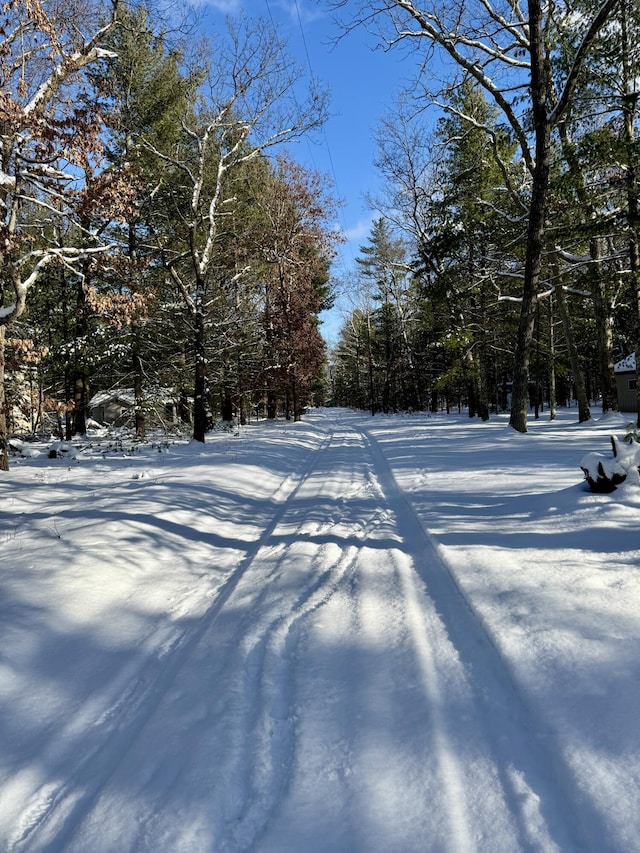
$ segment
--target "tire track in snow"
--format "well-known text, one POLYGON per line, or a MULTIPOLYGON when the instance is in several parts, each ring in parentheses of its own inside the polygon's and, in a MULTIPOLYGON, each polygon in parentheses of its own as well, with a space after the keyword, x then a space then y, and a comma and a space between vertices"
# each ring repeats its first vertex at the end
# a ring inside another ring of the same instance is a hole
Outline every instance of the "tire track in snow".
POLYGON ((428 620, 424 611, 425 602, 417 583, 418 577, 414 569, 416 540, 407 536, 394 492, 386 478, 380 476, 380 452, 364 431, 352 430, 357 436, 366 457, 371 462, 365 475, 371 490, 376 493, 381 510, 380 520, 385 523, 390 519, 399 536, 398 547, 391 552, 389 561, 394 569, 394 586, 402 603, 403 618, 409 635, 428 708, 430 728, 429 734, 435 755, 436 770, 444 793, 441 800, 447 818, 450 849, 457 851, 471 851, 475 849, 466 801, 464 774, 446 724, 441 679, 436 663, 434 646, 440 638, 433 636, 433 626, 427 627, 428 620))
MULTIPOLYGON (((247 657, 244 668, 249 674, 246 679, 242 705, 245 715, 237 734, 244 744, 244 765, 239 769, 242 805, 241 812, 226 825, 224 839, 217 845, 220 852, 252 849, 267 826, 272 815, 285 795, 295 757, 295 691, 292 683, 297 662, 296 653, 302 628, 313 614, 327 603, 353 572, 359 555, 359 546, 349 544, 340 552, 337 560, 333 552, 338 546, 322 540, 341 519, 340 505, 344 498, 341 494, 338 509, 333 505, 312 522, 313 534, 302 530, 308 523, 303 509, 296 508, 295 501, 308 489, 314 499, 319 491, 311 482, 315 473, 325 482, 324 470, 335 471, 333 466, 320 467, 333 448, 345 446, 345 436, 352 437, 352 431, 333 428, 331 440, 314 459, 314 469, 291 497, 287 509, 291 522, 284 513, 279 525, 293 527, 295 533, 284 538, 294 540, 278 553, 279 569, 273 573, 270 593, 275 614, 270 613, 247 657), (310 580, 284 613, 279 609, 284 596, 278 593, 277 576, 285 578, 297 561, 303 561, 310 580), (309 538, 315 551, 311 557, 304 544, 309 538)), ((360 544, 381 521, 377 506, 369 518, 349 524, 351 536, 360 544)), ((350 484, 349 492, 358 488, 350 484)))
MULTIPOLYGON (((251 621, 257 634, 243 661, 235 661, 235 668, 247 671, 242 702, 238 704, 242 718, 235 736, 243 742, 241 766, 235 768, 241 811, 226 824, 224 837, 215 847, 221 852, 254 849, 287 792, 296 758, 296 690, 294 681, 301 633, 314 613, 327 604, 338 591, 351 581, 361 550, 371 532, 387 519, 388 513, 375 504, 366 508, 365 515, 342 519, 346 491, 341 491, 338 501, 324 506, 310 474, 292 498, 280 523, 283 529, 289 527, 296 532, 283 536, 288 546, 278 553, 278 570, 270 572, 270 601, 265 603, 258 597, 251 610, 251 621), (278 578, 288 578, 298 563, 304 564, 309 581, 303 581, 303 589, 282 613, 282 604, 288 593, 279 591, 278 578), (296 499, 304 500, 306 491, 322 507, 309 522, 303 506, 296 508, 296 499), (267 613, 264 623, 256 628, 257 615, 263 606, 267 613), (335 541, 336 536, 349 544, 340 550, 335 541), (340 523, 343 527, 337 535, 335 526, 340 523)), ((352 430, 334 429, 330 443, 315 461, 315 470, 323 485, 326 481, 325 471, 336 473, 336 465, 327 465, 320 472, 320 463, 336 448, 348 454, 355 435, 352 430)), ((361 496, 362 485, 369 501, 373 484, 370 479, 357 486, 349 476, 346 498, 361 496)), ((362 450, 362 440, 358 434, 356 444, 362 450)), ((273 539, 280 538, 276 530, 273 539)))
POLYGON ((253 652, 257 657, 245 698, 245 707, 255 711, 245 729, 246 739, 246 754, 250 757, 250 766, 245 769, 245 786, 249 792, 241 813, 226 829, 226 836, 219 846, 220 853, 227 851, 249 850, 262 833, 275 809, 285 794, 294 758, 295 716, 292 681, 295 664, 295 654, 302 625, 313 613, 328 601, 342 582, 352 571, 357 558, 357 549, 352 546, 346 549, 339 561, 323 571, 298 598, 287 613, 276 617, 261 636, 253 652))
POLYGON ((57 853, 66 849, 86 816, 168 693, 185 663, 214 623, 240 582, 262 550, 269 542, 287 510, 288 503, 312 474, 320 458, 330 445, 333 433, 329 432, 313 452, 301 473, 286 477, 270 498, 277 508, 263 532, 255 542, 251 543, 239 565, 217 591, 216 596, 208 610, 192 626, 177 637, 169 649, 164 647, 160 659, 155 657, 144 665, 134 684, 125 686, 126 703, 119 697, 103 717, 109 721, 110 729, 103 741, 79 762, 71 777, 72 783, 62 780, 57 784, 49 781, 33 794, 18 820, 8 846, 9 853, 19 853, 24 850, 57 853))
MULTIPOLYGON (((413 568, 415 540, 404 537, 391 499, 382 487, 369 443, 361 433, 348 427, 335 432, 342 445, 330 459, 332 478, 315 493, 322 510, 313 516, 317 524, 309 539, 316 544, 356 541, 353 570, 333 583, 332 593, 296 625, 297 661, 285 652, 293 689, 285 690, 295 714, 295 750, 287 753, 287 768, 281 777, 289 784, 271 800, 277 808, 260 813, 265 833, 253 835, 251 820, 220 849, 226 851, 254 850, 275 851, 302 849, 320 836, 326 848, 357 853, 393 850, 439 849, 467 853, 476 849, 477 834, 489 839, 492 826, 508 827, 510 819, 492 763, 475 766, 477 750, 461 753, 448 725, 447 714, 460 718, 461 703, 468 700, 461 713, 471 712, 471 695, 465 676, 444 629, 413 568), (467 797, 468 773, 477 785, 491 785, 489 821, 483 816, 484 804, 467 797), (332 491, 340 499, 333 501, 342 518, 324 501, 332 491)), ((293 547, 307 536, 303 525, 289 539, 293 547)), ((256 780, 263 777, 258 757, 256 780)))
MULTIPOLYGON (((439 554, 430 535, 423 526, 409 499, 398 485, 383 450, 367 429, 361 432, 369 449, 380 490, 396 517, 398 528, 413 563, 401 573, 408 606, 408 617, 425 679, 425 685, 435 710, 443 779, 456 799, 463 783, 447 737, 445 721, 438 719, 439 695, 433 657, 424 628, 424 620, 418 600, 416 580, 420 577, 466 670, 488 744, 494 755, 500 779, 518 828, 520 851, 554 850, 599 853, 609 848, 606 830, 596 813, 585 819, 584 804, 572 796, 575 786, 569 770, 563 762, 553 734, 531 708, 520 691, 508 665, 439 554), (546 835, 549 843, 541 848, 540 839, 546 835), (535 838, 531 834, 530 827, 535 828, 535 838)), ((471 840, 460 837, 453 849, 468 850, 476 849, 471 840)), ((464 826, 464 814, 456 813, 450 815, 454 827, 464 826)))

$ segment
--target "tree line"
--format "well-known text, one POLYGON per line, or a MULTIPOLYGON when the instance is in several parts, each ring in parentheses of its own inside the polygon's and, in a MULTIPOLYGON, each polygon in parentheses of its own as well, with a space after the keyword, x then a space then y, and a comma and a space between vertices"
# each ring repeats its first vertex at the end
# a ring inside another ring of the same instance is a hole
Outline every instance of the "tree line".
MULTIPOLYGON (((317 314, 331 303, 330 266, 340 237, 333 228, 336 203, 323 178, 305 169, 286 153, 287 144, 323 125, 328 95, 313 81, 305 84, 270 23, 238 19, 211 42, 201 42, 143 7, 112 0, 71 0, 62 6, 42 0, 7 0, 0 12, 0 204, 2 208, 0 277, 0 465, 7 467, 7 414, 18 395, 34 425, 49 406, 71 435, 84 430, 90 389, 128 386, 133 389, 136 432, 144 436, 150 397, 170 388, 199 441, 215 417, 244 419, 258 404, 270 418, 280 409, 297 418, 308 400, 324 398, 325 348, 318 330, 317 314)), ((437 0, 340 0, 333 5, 346 31, 367 26, 385 49, 414 51, 421 72, 377 127, 378 165, 385 191, 370 203, 380 212, 348 288, 355 300, 330 363, 332 400, 376 411, 462 405, 483 419, 506 407, 512 428, 526 432, 528 412, 576 398, 581 421, 590 418, 590 402, 598 397, 605 412, 617 406, 613 363, 638 349, 640 306, 638 83, 640 12, 631 0, 580 1, 548 4, 542 0, 468 0, 454 5, 437 0)))
POLYGON ((510 425, 526 432, 528 413, 547 404, 553 418, 557 404, 576 398, 581 422, 590 418, 590 401, 600 400, 603 412, 618 408, 613 365, 638 349, 640 307, 638 90, 640 50, 640 9, 630 0, 564 2, 467 0, 463 4, 364 1, 336 4, 349 13, 345 27, 367 25, 390 52, 404 46, 418 54, 420 75, 378 125, 378 164, 385 190, 371 203, 381 212, 359 257, 358 297, 340 335, 332 363, 335 398, 340 404, 353 400, 371 412, 468 404, 470 415, 487 419, 491 411, 510 410, 510 425))
POLYGON ((85 432, 89 398, 93 391, 121 387, 133 390, 136 434, 144 437, 151 401, 170 389, 181 417, 192 424, 193 438, 202 441, 214 418, 244 420, 258 404, 270 418, 280 409, 295 419, 318 391, 324 376, 325 346, 318 329, 318 313, 331 304, 330 267, 340 237, 334 227, 336 202, 324 178, 300 165, 287 152, 287 145, 323 125, 328 95, 293 63, 271 25, 257 19, 229 21, 226 30, 205 43, 192 23, 162 20, 142 5, 76 0, 61 4, 38 0, 9 0, 0 11, 0 205, 2 209, 0 272, 0 467, 8 468, 8 416, 18 402, 34 429, 49 410, 69 437, 85 432))

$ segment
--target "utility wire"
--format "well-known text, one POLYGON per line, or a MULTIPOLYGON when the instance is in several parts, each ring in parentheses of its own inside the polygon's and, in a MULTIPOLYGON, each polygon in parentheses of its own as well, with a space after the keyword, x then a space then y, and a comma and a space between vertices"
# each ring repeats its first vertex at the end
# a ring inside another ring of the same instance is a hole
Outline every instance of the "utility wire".
MULTIPOLYGON (((299 26, 303 45, 310 75, 314 78, 314 74, 301 15, 298 0, 294 0, 294 5, 299 26)), ((335 169, 331 148, 324 126, 321 130, 327 154, 334 186, 339 197, 341 197, 339 185, 335 169)), ((343 211, 340 208, 339 213, 344 233, 346 234, 347 229, 343 211)), ((350 244, 348 244, 351 255, 351 259, 354 260, 350 244)))
MULTIPOLYGON (((306 36, 299 7, 298 0, 293 1, 305 55, 307 67, 312 79, 315 77, 312 64, 306 36)), ((330 168, 330 173, 338 200, 341 195, 330 144, 324 126, 320 129, 330 168)), ((348 281, 349 272, 343 255, 338 251, 334 262, 337 266, 339 271, 338 277, 344 282, 348 281)), ((275 37, 278 38, 278 31, 269 0, 265 0, 267 11, 275 37)), ((310 159, 315 171, 320 171, 317 167, 312 147, 309 139, 305 138, 310 159)), ((347 227, 342 207, 338 206, 338 216, 343 232, 346 238, 347 227)), ((352 266, 355 266, 355 258, 351 244, 346 242, 352 266)), ((294 97, 299 110, 300 106, 294 92, 294 97)), ((343 294, 337 293, 338 298, 343 294)))
MULTIPOLYGON (((315 78, 314 72, 298 0, 294 0, 294 7, 305 55, 307 67, 311 77, 315 78)), ((326 151, 331 176, 338 198, 342 197, 336 172, 334 160, 324 125, 321 129, 323 144, 326 151)), ((274 33, 277 37, 278 31, 269 0, 264 0, 274 33)), ((315 170, 319 171, 317 167, 310 141, 305 139, 311 161, 315 170)), ((339 208, 338 213, 343 232, 346 236, 347 227, 342 208, 339 208)), ((338 253, 338 259, 343 268, 343 272, 347 273, 342 256, 338 253)), ((347 243, 353 262, 354 258, 351 245, 347 243)))

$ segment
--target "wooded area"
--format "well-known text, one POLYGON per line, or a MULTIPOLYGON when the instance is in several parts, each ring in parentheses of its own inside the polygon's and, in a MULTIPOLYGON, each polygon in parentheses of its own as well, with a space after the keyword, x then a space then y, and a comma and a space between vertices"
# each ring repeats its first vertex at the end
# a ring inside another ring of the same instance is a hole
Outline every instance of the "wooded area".
MULTIPOLYGON (((418 51, 421 63, 419 78, 379 123, 377 165, 385 179, 385 192, 371 203, 381 214, 360 257, 360 295, 343 329, 332 368, 338 404, 353 402, 374 412, 469 405, 469 415, 487 419, 491 412, 509 410, 511 427, 526 432, 528 414, 575 400, 581 422, 588 419, 594 399, 604 412, 618 407, 613 365, 637 351, 640 278, 638 247, 638 110, 639 8, 631 1, 562 3, 473 0, 460 4, 362 1, 355 17, 350 3, 339 4, 347 27, 368 26, 387 50, 418 51)), ((635 370, 633 409, 638 410, 635 370)))
POLYGON ((0 467, 8 467, 8 435, 54 425, 68 437, 85 432, 90 400, 99 392, 129 395, 129 419, 141 439, 150 423, 187 424, 199 442, 215 420, 243 420, 252 415, 299 417, 306 404, 330 402, 377 411, 469 406, 469 414, 487 420, 492 412, 510 410, 513 429, 526 432, 528 414, 575 400, 580 420, 588 420, 594 399, 606 411, 619 407, 613 365, 638 350, 640 303, 638 84, 640 13, 633 0, 544 4, 539 0, 416 5, 409 0, 337 2, 345 30, 367 26, 387 49, 417 52, 420 76, 379 123, 377 163, 386 191, 370 205, 379 212, 351 279, 342 284, 353 305, 329 360, 317 315, 332 302, 331 264, 341 237, 335 227, 337 203, 327 182, 292 159, 286 146, 324 124, 329 96, 294 65, 271 24, 257 19, 232 20, 214 44, 201 40, 195 23, 162 20, 153 8, 98 0, 9 0, 0 11, 0 204, 2 208, 2 254, 0 258, 0 467))
POLYGON ((296 419, 323 377, 325 346, 318 329, 317 314, 330 303, 329 269, 339 235, 333 228, 335 203, 323 179, 290 159, 285 146, 324 122, 327 93, 307 84, 271 27, 258 20, 231 21, 214 45, 201 40, 191 24, 169 26, 146 10, 113 2, 107 6, 73 0, 67 4, 14 0, 3 5, 0 26, 0 106, 2 237, 0 318, 5 369, 1 379, 0 457, 7 468, 7 433, 40 427, 48 409, 68 437, 85 432, 90 395, 108 389, 129 389, 136 432, 143 438, 149 417, 192 423, 193 437, 201 442, 214 419, 246 418, 259 407, 272 418, 277 406, 296 419), (24 423, 6 423, 18 411, 24 423))

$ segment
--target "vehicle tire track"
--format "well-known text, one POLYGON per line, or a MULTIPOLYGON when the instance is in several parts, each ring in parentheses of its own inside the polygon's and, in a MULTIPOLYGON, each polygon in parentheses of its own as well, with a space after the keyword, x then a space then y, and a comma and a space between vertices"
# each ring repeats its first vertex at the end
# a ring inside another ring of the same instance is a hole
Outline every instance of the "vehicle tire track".
MULTIPOLYGON (((303 562, 309 575, 299 594, 288 604, 284 614, 277 582, 271 586, 272 610, 262 626, 256 627, 255 615, 259 607, 252 607, 252 619, 257 636, 237 668, 247 671, 243 700, 237 707, 244 709, 244 718, 239 726, 238 735, 244 742, 243 766, 235 771, 242 774, 242 809, 226 826, 224 837, 216 847, 222 853, 255 849, 275 812, 287 795, 296 758, 296 672, 301 663, 298 658, 301 637, 314 614, 329 603, 338 591, 350 590, 349 596, 354 597, 353 584, 359 560, 368 539, 388 519, 389 513, 379 505, 377 488, 362 460, 363 439, 350 429, 334 429, 328 453, 333 450, 331 471, 349 474, 348 496, 357 501, 365 496, 366 505, 354 515, 347 510, 345 519, 337 509, 345 508, 345 495, 341 493, 335 506, 322 504, 322 513, 313 517, 314 534, 307 530, 303 511, 295 506, 295 498, 289 504, 290 515, 281 520, 296 529, 288 548, 279 555, 280 569, 272 574, 286 579, 298 562, 303 562), (329 542, 332 528, 334 537, 348 543, 341 550, 336 541, 329 542), (356 467, 363 468, 360 479, 355 474, 356 467)), ((303 502, 303 492, 313 485, 310 477, 295 495, 303 502)), ((320 498, 317 487, 308 489, 314 498, 320 498)))
MULTIPOLYGON (((255 753, 254 796, 247 799, 236 830, 232 827, 220 851, 277 850, 292 820, 316 822, 329 833, 326 843, 336 850, 373 851, 421 848, 421 832, 425 829, 422 795, 442 817, 430 842, 458 852, 475 850, 474 831, 486 820, 471 821, 465 790, 465 773, 444 718, 456 702, 442 695, 450 684, 463 685, 464 675, 454 656, 450 656, 456 671, 443 680, 434 649, 448 641, 438 617, 421 590, 387 492, 380 483, 368 440, 352 428, 336 431, 336 440, 341 437, 344 451, 334 454, 332 471, 351 482, 350 499, 343 505, 345 517, 335 523, 349 542, 357 530, 357 544, 351 545, 347 571, 335 570, 322 586, 323 594, 301 609, 293 605, 291 629, 284 635, 287 618, 276 626, 283 631, 277 643, 262 636, 259 645, 266 654, 260 679, 251 679, 255 688, 245 704, 249 707, 263 706, 256 720, 256 731, 260 732, 260 721, 268 720, 269 684, 280 690, 290 713, 301 718, 287 721, 288 745, 274 749, 275 760, 286 754, 286 766, 270 777, 273 764, 260 758, 272 734, 266 735, 263 746, 251 739, 249 749, 255 753), (398 810, 387 827, 376 829, 376 806, 382 790, 387 790, 385 809, 398 810), (325 642, 343 643, 336 672, 324 658, 325 642), (403 722, 407 712, 419 722, 410 736, 403 722), (310 788, 310 766, 318 775, 317 789, 310 788), (307 673, 316 673, 322 686, 318 689, 307 673), (308 806, 315 793, 318 799, 318 811, 308 806), (350 814, 362 814, 363 826, 351 819, 350 814), (391 792, 396 781, 402 794, 391 792), (298 819, 298 804, 306 810, 298 819), (405 766, 409 776, 399 778, 405 766)), ((327 533, 323 518, 317 520, 321 541, 327 533)), ((295 842, 301 844, 305 828, 299 825, 295 842)), ((486 780, 481 771, 474 773, 474 779, 486 780)))
POLYGON ((343 581, 353 570, 357 557, 357 549, 353 546, 346 549, 337 563, 324 570, 297 599, 288 613, 276 617, 261 636, 253 652, 258 658, 246 691, 244 704, 251 714, 244 726, 246 737, 246 755, 250 757, 245 783, 248 794, 241 814, 227 828, 226 837, 219 846, 220 853, 251 849, 268 823, 271 815, 285 794, 294 758, 295 722, 294 689, 292 685, 293 674, 296 664, 295 655, 302 626, 309 617, 329 600, 343 581))
POLYGON ((288 503, 312 474, 331 442, 333 433, 329 430, 320 445, 314 450, 301 473, 286 477, 270 498, 277 508, 258 540, 250 544, 245 555, 237 567, 217 591, 216 597, 205 613, 200 616, 195 624, 176 638, 170 649, 164 649, 160 660, 154 658, 142 668, 134 684, 126 687, 126 703, 118 699, 106 714, 111 730, 102 742, 80 761, 71 776, 72 784, 64 781, 57 785, 50 782, 34 793, 19 819, 8 845, 9 853, 18 853, 25 850, 52 853, 66 849, 83 820, 119 767, 173 685, 181 669, 213 624, 260 552, 269 542, 287 510, 288 503))

